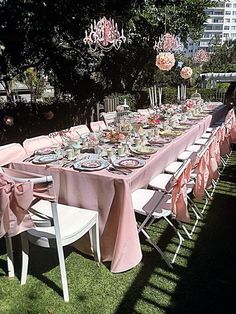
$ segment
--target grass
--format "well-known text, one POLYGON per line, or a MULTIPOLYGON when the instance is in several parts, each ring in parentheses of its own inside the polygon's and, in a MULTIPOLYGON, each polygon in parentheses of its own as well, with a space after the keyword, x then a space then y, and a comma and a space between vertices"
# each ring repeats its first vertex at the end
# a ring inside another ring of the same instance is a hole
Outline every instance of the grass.
MULTIPOLYGON (((55 251, 33 247, 29 274, 25 286, 20 286, 18 278, 9 280, 6 276, 6 255, 3 241, 0 242, 0 314, 18 314, 39 313, 53 314, 60 313, 123 314, 127 313, 144 314, 154 313, 181 314, 197 314, 234 313, 236 305, 235 291, 236 283, 235 251, 236 235, 236 150, 234 149, 227 166, 218 183, 213 199, 206 209, 203 218, 197 226, 192 240, 185 240, 181 248, 173 270, 170 271, 157 252, 146 242, 141 238, 143 254, 142 262, 132 270, 119 274, 112 274, 106 265, 97 266, 94 260, 79 254, 71 248, 66 249, 66 263, 70 296, 70 303, 63 303, 59 269, 55 251)), ((176 249, 177 239, 165 221, 160 220, 151 225, 149 232, 165 252, 170 259, 176 249)), ((16 262, 16 270, 20 270, 20 256, 19 243, 16 238, 14 242, 16 262)))

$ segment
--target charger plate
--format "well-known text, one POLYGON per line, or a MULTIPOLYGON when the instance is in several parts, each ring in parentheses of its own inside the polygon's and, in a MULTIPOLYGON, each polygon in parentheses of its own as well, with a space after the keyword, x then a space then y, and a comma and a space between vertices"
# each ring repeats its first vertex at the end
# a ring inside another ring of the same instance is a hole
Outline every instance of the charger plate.
POLYGON ((40 155, 35 157, 32 161, 32 163, 39 164, 45 164, 53 162, 59 160, 63 158, 63 155, 49 154, 47 155, 40 155))
POLYGON ((101 170, 108 167, 109 166, 109 162, 105 160, 101 159, 83 159, 79 161, 75 163, 74 162, 73 168, 77 170, 90 171, 96 171, 101 170))
POLYGON ((113 159, 112 162, 115 167, 132 168, 139 168, 144 166, 145 164, 145 160, 134 157, 122 157, 124 158, 117 159, 113 159))
POLYGON ((156 153, 158 149, 156 147, 150 146, 130 146, 130 149, 133 153, 142 155, 143 154, 151 154, 156 153))

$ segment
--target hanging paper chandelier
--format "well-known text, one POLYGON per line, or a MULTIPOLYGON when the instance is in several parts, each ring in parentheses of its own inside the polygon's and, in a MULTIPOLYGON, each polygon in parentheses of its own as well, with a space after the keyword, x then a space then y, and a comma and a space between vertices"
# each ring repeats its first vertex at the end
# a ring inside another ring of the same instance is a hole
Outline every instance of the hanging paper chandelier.
POLYGON ((188 67, 186 66, 182 68, 180 72, 180 76, 184 79, 188 79, 191 78, 191 77, 193 73, 192 69, 190 68, 192 67, 188 67))
POLYGON ((117 50, 119 49, 123 41, 124 44, 126 40, 126 38, 124 35, 123 28, 121 31, 121 35, 118 29, 117 23, 114 23, 114 20, 112 19, 107 20, 106 17, 102 17, 97 23, 94 19, 94 21, 92 25, 91 23, 89 35, 86 29, 85 33, 85 37, 83 40, 84 44, 89 45, 89 46, 92 51, 96 51, 99 47, 102 51, 109 52, 113 47, 117 50))
POLYGON ((208 62, 209 60, 209 56, 206 50, 202 49, 200 49, 200 51, 199 49, 193 57, 193 62, 197 63, 201 63, 208 62))

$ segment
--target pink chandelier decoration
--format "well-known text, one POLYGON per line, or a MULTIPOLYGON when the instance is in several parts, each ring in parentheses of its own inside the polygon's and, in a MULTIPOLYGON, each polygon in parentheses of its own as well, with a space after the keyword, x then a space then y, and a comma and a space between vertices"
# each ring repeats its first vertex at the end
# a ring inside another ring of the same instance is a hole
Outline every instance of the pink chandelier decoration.
POLYGON ((85 37, 83 40, 84 44, 89 45, 89 46, 92 51, 96 51, 99 47, 102 51, 109 52, 113 47, 117 50, 119 49, 123 41, 124 44, 126 40, 126 38, 124 35, 123 28, 121 31, 121 35, 118 29, 117 23, 114 23, 114 20, 112 19, 107 20, 106 17, 102 17, 97 23, 95 19, 94 22, 90 27, 90 30, 89 35, 86 29, 85 33, 85 37))
POLYGON ((184 79, 186 80, 187 79, 191 78, 191 77, 193 73, 192 69, 193 68, 189 67, 186 66, 182 68, 180 72, 180 76, 184 79))
POLYGON ((157 50, 157 52, 172 52, 180 47, 181 45, 178 39, 173 35, 169 33, 167 33, 163 35, 162 34, 157 43, 155 40, 154 50, 157 50))
POLYGON ((168 71, 173 67, 175 63, 175 59, 173 51, 177 49, 181 46, 178 39, 173 35, 169 33, 167 33, 163 35, 162 34, 157 43, 155 40, 155 44, 153 48, 157 51, 156 64, 156 65, 159 69, 164 71, 168 71))
POLYGON ((201 63, 208 62, 209 60, 209 56, 207 52, 208 51, 203 50, 205 49, 201 49, 197 51, 193 58, 193 62, 197 63, 201 63))

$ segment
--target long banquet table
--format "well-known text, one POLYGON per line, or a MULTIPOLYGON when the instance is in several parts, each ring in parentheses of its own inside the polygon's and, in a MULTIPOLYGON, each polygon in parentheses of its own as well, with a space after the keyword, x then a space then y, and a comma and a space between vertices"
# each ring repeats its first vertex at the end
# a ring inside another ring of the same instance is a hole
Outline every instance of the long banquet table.
MULTIPOLYGON (((142 256, 136 221, 131 198, 131 193, 137 189, 146 186, 153 177, 162 172, 167 165, 175 160, 179 154, 183 151, 204 133, 211 124, 212 119, 216 120, 220 119, 225 111, 224 105, 216 106, 213 114, 210 114, 198 121, 180 136, 172 140, 172 142, 162 147, 146 161, 146 166, 136 169, 129 175, 119 175, 113 174, 105 170, 91 172, 77 171, 71 168, 66 168, 50 165, 38 165, 27 162, 15 162, 11 164, 12 168, 33 172, 46 175, 52 175, 54 179, 56 193, 60 202, 70 205, 96 210, 99 212, 100 234, 101 252, 103 261, 111 261, 111 271, 115 273, 126 271, 137 265, 141 260, 142 256)), ((83 251, 89 253, 88 245, 88 241, 84 241, 78 247, 83 251)))

